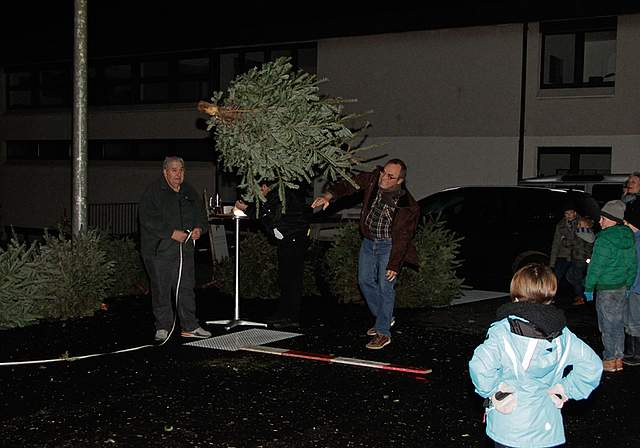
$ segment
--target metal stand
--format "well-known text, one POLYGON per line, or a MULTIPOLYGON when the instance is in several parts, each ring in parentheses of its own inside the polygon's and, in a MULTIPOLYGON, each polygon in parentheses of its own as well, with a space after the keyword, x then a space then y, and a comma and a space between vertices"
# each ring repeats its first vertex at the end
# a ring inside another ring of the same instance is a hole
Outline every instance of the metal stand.
POLYGON ((235 222, 235 309, 234 318, 230 320, 207 321, 206 324, 224 324, 226 330, 242 325, 267 327, 267 323, 260 323, 248 321, 240 319, 239 307, 239 300, 240 296, 239 287, 239 275, 240 231, 240 220, 246 216, 242 216, 232 215, 235 222))

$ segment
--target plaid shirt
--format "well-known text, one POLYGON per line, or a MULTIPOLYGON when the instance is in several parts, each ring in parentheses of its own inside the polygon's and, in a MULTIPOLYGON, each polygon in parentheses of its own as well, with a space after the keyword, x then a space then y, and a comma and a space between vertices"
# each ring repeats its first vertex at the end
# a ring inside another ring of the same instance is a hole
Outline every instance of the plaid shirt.
MULTIPOLYGON (((391 226, 393 221, 393 217, 395 212, 395 208, 388 205, 381 200, 381 191, 378 192, 370 211, 366 218, 365 223, 370 229, 372 238, 391 238, 391 226)), ((393 198, 394 204, 397 204, 398 198, 393 198)))

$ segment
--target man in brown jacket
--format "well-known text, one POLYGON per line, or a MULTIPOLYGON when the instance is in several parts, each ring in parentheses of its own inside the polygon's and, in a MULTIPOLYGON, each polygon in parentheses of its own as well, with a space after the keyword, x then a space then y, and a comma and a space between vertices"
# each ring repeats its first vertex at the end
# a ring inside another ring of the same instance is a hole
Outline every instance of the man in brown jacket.
POLYGON ((390 328, 395 322, 393 316, 397 276, 404 261, 415 265, 419 262, 413 239, 419 218, 420 207, 405 187, 406 165, 399 159, 392 159, 384 167, 378 166, 373 172, 361 174, 351 179, 359 188, 346 181, 336 184, 315 200, 311 207, 323 206, 325 210, 330 202, 364 189, 364 197, 360 220, 360 227, 364 237, 359 256, 358 284, 376 321, 374 326, 366 333, 374 337, 365 347, 372 349, 379 349, 389 344, 391 340, 390 328))

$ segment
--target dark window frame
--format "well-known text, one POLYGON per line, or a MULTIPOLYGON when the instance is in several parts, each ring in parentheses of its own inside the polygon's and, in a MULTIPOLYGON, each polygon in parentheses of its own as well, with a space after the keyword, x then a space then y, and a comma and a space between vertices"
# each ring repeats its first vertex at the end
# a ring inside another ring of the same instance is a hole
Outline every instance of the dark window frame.
POLYGON ((7 110, 22 110, 40 108, 46 109, 59 108, 71 104, 73 93, 71 66, 68 64, 37 64, 37 65, 13 67, 5 67, 6 88, 5 90, 7 110), (10 98, 12 92, 29 92, 30 98, 30 105, 10 106, 10 98), (48 90, 60 90, 60 104, 41 104, 41 94, 48 90), (11 85, 10 80, 10 76, 17 73, 30 73, 29 81, 23 84, 11 85), (60 80, 56 81, 48 81, 42 79, 45 72, 60 71, 60 80))
POLYGON ((599 154, 612 156, 612 147, 572 147, 564 146, 562 147, 539 147, 537 153, 536 171, 540 177, 541 156, 553 154, 568 155, 570 156, 570 167, 568 172, 564 173, 556 173, 559 174, 610 174, 610 168, 608 173, 595 173, 585 172, 580 170, 580 155, 599 154))
MULTIPOLYGON (((89 161, 154 161, 163 160, 167 156, 178 156, 183 157, 187 160, 197 162, 213 162, 217 158, 214 148, 214 141, 208 137, 203 138, 185 139, 124 139, 102 140, 88 140, 88 155, 89 161), (141 149, 144 144, 167 147, 165 152, 151 154, 141 149), (104 148, 108 145, 118 146, 124 151, 111 156, 104 148)), ((72 160, 71 140, 8 140, 7 145, 7 160, 72 160), (56 155, 51 151, 42 151, 42 147, 51 148, 69 148, 64 156, 56 155)))
MULTIPOLYGON (((295 44, 253 47, 233 49, 206 50, 172 53, 150 56, 134 56, 89 60, 89 70, 90 76, 88 81, 89 99, 89 106, 126 106, 196 102, 202 99, 209 100, 212 92, 220 90, 220 58, 223 54, 238 53, 244 68, 245 53, 263 53, 265 61, 272 61, 272 52, 286 50, 291 51, 291 61, 294 71, 298 70, 298 51, 312 49, 317 51, 317 43, 300 43, 295 44), (209 58, 209 66, 206 73, 190 74, 179 74, 179 60, 209 58), (153 99, 145 100, 141 98, 141 84, 168 83, 168 99, 153 99), (141 64, 145 62, 159 62, 169 61, 169 75, 163 76, 145 77, 141 76, 141 64), (130 77, 109 80, 105 75, 105 69, 110 66, 131 65, 130 77), (185 98, 180 98, 180 82, 199 82, 198 92, 207 88, 208 92, 202 92, 200 99, 192 95, 185 98), (108 90, 121 88, 128 89, 128 97, 115 101, 108 90)), ((56 63, 9 66, 4 67, 5 73, 5 89, 7 112, 38 109, 42 111, 68 109, 72 108, 73 90, 73 69, 71 60, 56 63), (42 105, 39 100, 41 91, 61 88, 61 104, 42 105), (63 70, 60 82, 52 84, 40 83, 40 75, 46 70, 63 70), (12 105, 10 99, 12 92, 29 92, 30 104, 12 105), (13 73, 30 73, 28 82, 10 86, 9 80, 13 73)), ((241 73, 234 69, 235 76, 241 73)))
POLYGON ((617 40, 617 17, 605 17, 600 18, 547 22, 540 23, 541 44, 540 69, 540 77, 539 84, 541 89, 593 88, 610 87, 615 87, 615 80, 602 79, 601 81, 593 82, 584 82, 585 57, 584 53, 585 45, 585 35, 589 33, 603 31, 615 31, 617 40), (546 60, 546 54, 547 36, 570 35, 575 36, 575 45, 574 52, 575 56, 574 67, 574 79, 572 83, 545 84, 545 75, 547 68, 545 64, 546 60))

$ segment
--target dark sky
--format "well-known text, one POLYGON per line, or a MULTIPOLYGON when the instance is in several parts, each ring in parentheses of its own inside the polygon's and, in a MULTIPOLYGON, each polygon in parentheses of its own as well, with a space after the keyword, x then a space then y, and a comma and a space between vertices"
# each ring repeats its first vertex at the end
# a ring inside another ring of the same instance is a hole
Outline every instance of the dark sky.
MULTIPOLYGON (((432 28, 557 19, 640 11, 640 1, 598 0, 489 0, 400 1, 391 2, 352 0, 295 1, 289 0, 166 1, 136 0, 89 0, 89 56, 94 57, 174 51, 186 49, 209 48, 310 40, 328 37, 403 31, 432 28)), ((73 55, 73 0, 4 0, 0 7, 2 22, 0 29, 0 64, 13 64, 50 60, 71 59, 73 55)))

